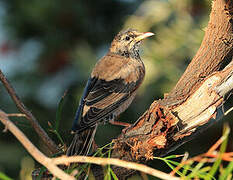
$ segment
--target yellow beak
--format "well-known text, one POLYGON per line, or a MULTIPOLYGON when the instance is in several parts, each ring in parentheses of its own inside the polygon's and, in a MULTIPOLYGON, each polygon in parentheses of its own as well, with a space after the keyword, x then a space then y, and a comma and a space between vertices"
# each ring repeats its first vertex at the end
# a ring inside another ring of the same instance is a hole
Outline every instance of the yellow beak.
POLYGON ((144 32, 146 33, 142 33, 135 38, 135 41, 138 42, 146 38, 154 35, 154 33, 150 32, 144 32))

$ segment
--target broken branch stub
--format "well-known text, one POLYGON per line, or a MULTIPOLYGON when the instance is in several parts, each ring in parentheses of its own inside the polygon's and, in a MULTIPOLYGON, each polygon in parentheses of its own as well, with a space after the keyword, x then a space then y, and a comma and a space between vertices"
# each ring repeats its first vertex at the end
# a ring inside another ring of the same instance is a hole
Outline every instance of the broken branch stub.
POLYGON ((114 150, 120 153, 128 152, 132 160, 137 160, 141 161, 146 160, 153 159, 153 150, 158 149, 165 148, 167 141, 167 135, 173 133, 178 132, 178 124, 179 120, 171 113, 169 109, 159 104, 158 102, 154 102, 146 113, 131 127, 125 130, 125 133, 120 136, 115 142, 114 150))

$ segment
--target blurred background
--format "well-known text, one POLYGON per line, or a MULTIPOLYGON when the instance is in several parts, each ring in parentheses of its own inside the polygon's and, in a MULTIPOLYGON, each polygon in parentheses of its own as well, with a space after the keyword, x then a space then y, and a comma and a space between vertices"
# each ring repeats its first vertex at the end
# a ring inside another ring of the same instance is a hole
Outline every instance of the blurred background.
MULTIPOLYGON (((204 29, 207 25, 211 4, 211 0, 105 0, 94 1, 88 0, 50 0, 46 1, 34 0, 0 0, 0 68, 7 77, 25 104, 37 118, 42 126, 56 142, 60 143, 56 136, 49 131, 48 121, 54 126, 57 107, 62 96, 66 91, 59 130, 64 141, 68 144, 71 140, 70 130, 77 106, 90 73, 97 60, 106 53, 113 38, 119 31, 130 27, 143 31, 150 31, 157 34, 144 42, 141 55, 146 67, 146 76, 136 98, 128 110, 120 116, 119 121, 125 121, 132 123, 146 110, 155 99, 163 98, 163 94, 169 92, 182 74, 199 47, 204 35, 204 29)), ((0 133, 0 171, 15 179, 30 179, 30 173, 33 168, 39 166, 24 149, 11 133, 0 133)), ((171 154, 181 154, 187 151, 193 156, 205 152, 221 135, 223 122, 230 121, 232 113, 224 119, 214 125, 194 140, 185 144, 171 154)), ((99 127, 96 137, 97 144, 101 146, 109 142, 120 133, 122 128, 106 124, 99 127)), ((19 128, 41 149, 46 152, 45 148, 36 134, 24 118, 12 118, 19 128)), ((2 85, 0 83, 0 108, 8 113, 17 113, 18 111, 2 85)), ((165 172, 170 169, 160 161, 155 161, 151 164, 156 168, 162 168, 165 172)), ((233 142, 228 145, 228 151, 233 151, 233 142)), ((0 131, 5 128, 0 123, 0 131)))

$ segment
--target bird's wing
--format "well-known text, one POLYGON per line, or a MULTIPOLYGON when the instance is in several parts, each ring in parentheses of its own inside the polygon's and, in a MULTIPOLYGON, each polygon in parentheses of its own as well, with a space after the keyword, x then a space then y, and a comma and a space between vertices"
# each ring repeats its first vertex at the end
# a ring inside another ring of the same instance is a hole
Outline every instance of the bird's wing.
POLYGON ((85 101, 84 100, 87 96, 88 94, 94 86, 97 80, 98 79, 95 79, 89 78, 86 84, 83 95, 80 100, 78 108, 76 112, 75 118, 73 122, 72 129, 73 132, 77 131, 79 129, 78 126, 78 122, 83 112, 83 109, 85 105, 85 101))
MULTIPOLYGON (((73 125, 72 131, 81 131, 87 128, 95 125, 99 121, 103 120, 111 114, 120 106, 127 101, 130 96, 137 88, 142 81, 144 76, 144 71, 143 67, 137 66, 137 69, 132 68, 132 70, 128 67, 123 65, 123 62, 121 67, 118 67, 119 70, 113 71, 115 70, 109 71, 104 75, 103 70, 98 69, 99 74, 95 74, 89 79, 85 89, 84 94, 81 101, 76 115, 76 119, 73 125), (137 75, 136 77, 134 71, 138 71, 137 75), (124 73, 122 76, 118 73, 124 73), (132 80, 129 79, 130 76, 132 76, 132 80), (115 76, 117 78, 112 78, 115 76), (110 77, 112 77, 110 81, 110 77)), ((119 66, 119 61, 114 61, 108 69, 118 65, 119 66)), ((94 71, 105 63, 105 59, 104 58, 100 64, 95 67, 94 71)))

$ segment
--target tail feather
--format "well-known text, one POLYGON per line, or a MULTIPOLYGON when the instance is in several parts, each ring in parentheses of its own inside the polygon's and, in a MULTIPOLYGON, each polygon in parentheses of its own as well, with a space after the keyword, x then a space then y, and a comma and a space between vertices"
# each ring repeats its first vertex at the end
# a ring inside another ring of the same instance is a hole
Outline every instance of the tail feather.
POLYGON ((75 135, 66 153, 67 156, 82 155, 86 156, 89 153, 92 143, 93 142, 97 127, 97 125, 95 126, 80 132, 76 134, 75 135))

